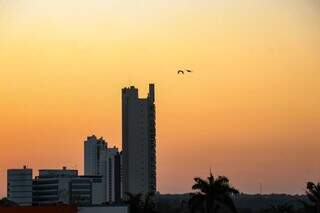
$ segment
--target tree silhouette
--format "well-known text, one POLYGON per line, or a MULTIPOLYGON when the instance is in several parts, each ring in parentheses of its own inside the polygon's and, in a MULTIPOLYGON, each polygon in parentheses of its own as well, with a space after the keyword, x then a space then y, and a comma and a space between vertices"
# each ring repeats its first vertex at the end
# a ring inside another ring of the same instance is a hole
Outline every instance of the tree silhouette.
POLYGON ((303 202, 305 209, 309 212, 320 213, 320 183, 314 184, 316 183, 310 182, 308 182, 307 185, 306 195, 311 204, 311 205, 307 203, 303 202))
POLYGON ((223 176, 219 176, 215 179, 214 177, 210 171, 209 177, 205 180, 198 177, 194 179, 195 183, 192 187, 193 190, 196 190, 196 192, 191 194, 191 199, 190 197, 189 204, 192 212, 197 212, 214 213, 219 211, 223 207, 227 208, 233 212, 237 212, 236 208, 231 197, 231 195, 239 194, 239 191, 231 186, 227 177, 223 176))
POLYGON ((126 193, 127 198, 125 199, 125 203, 129 205, 130 213, 155 213, 155 205, 152 199, 153 195, 152 193, 149 193, 143 196, 144 195, 140 193, 138 194, 126 193))
POLYGON ((128 204, 129 208, 131 213, 139 213, 142 205, 142 195, 141 193, 139 194, 126 193, 126 197, 127 196, 125 200, 125 203, 128 204))
POLYGON ((1 199, 0 200, 0 207, 15 207, 20 206, 18 204, 12 201, 7 199, 8 198, 3 198, 1 199))
POLYGON ((144 201, 142 202, 143 206, 142 211, 144 213, 155 213, 155 205, 152 199, 153 197, 153 193, 148 193, 145 197, 144 201))
POLYGON ((286 203, 283 204, 272 206, 271 207, 269 210, 269 212, 278 213, 291 213, 295 212, 294 207, 293 205, 286 203))

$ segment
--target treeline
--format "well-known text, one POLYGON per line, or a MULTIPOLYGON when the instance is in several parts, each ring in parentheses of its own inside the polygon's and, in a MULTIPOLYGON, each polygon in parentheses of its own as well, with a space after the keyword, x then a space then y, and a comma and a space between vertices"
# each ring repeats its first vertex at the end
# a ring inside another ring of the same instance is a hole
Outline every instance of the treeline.
POLYGON ((250 195, 242 194, 234 187, 229 183, 229 179, 224 176, 215 177, 211 174, 205 179, 199 178, 194 178, 194 184, 192 187, 193 192, 189 194, 177 195, 144 195, 140 194, 138 195, 128 194, 127 198, 125 202, 129 205, 130 213, 240 213, 244 212, 253 213, 320 213, 320 183, 316 183, 308 182, 305 189, 306 191, 305 195, 294 195, 296 196, 282 194, 282 195, 273 194, 269 195, 250 195))

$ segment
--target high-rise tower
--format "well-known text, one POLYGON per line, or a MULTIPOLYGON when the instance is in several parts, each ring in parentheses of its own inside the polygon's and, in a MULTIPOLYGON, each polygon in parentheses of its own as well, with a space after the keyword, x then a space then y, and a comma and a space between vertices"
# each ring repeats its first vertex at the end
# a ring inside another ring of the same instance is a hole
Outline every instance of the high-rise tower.
POLYGON ((108 151, 107 150, 107 143, 103 138, 99 138, 99 139, 94 135, 92 136, 87 137, 87 139, 84 143, 84 174, 87 176, 102 176, 103 189, 102 200, 107 201, 108 192, 107 179, 107 155, 108 151))
POLYGON ((85 176, 102 176, 102 182, 103 192, 101 200, 112 203, 115 202, 119 202, 121 198, 121 157, 119 152, 116 147, 108 148, 107 143, 103 138, 98 139, 95 135, 88 137, 84 144, 84 172, 85 176))
POLYGON ((104 176, 106 172, 106 165, 107 149, 107 145, 106 141, 102 138, 98 138, 94 135, 88 137, 84 144, 84 171, 85 175, 99 175, 104 176))
POLYGON ((138 89, 132 86, 131 87, 122 89, 122 138, 123 160, 123 193, 128 192, 136 194, 139 193, 156 193, 156 139, 155 116, 155 89, 154 84, 149 84, 149 93, 147 98, 139 98, 138 89))

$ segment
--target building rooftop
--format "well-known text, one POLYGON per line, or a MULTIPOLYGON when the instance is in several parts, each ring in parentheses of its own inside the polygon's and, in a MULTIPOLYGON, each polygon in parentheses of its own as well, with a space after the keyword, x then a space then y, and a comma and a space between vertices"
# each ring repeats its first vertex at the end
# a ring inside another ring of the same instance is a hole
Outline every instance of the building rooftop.
POLYGON ((65 177, 74 177, 78 176, 78 170, 73 170, 68 169, 65 167, 61 168, 63 169, 43 169, 39 170, 39 176, 35 178, 48 178, 65 177))

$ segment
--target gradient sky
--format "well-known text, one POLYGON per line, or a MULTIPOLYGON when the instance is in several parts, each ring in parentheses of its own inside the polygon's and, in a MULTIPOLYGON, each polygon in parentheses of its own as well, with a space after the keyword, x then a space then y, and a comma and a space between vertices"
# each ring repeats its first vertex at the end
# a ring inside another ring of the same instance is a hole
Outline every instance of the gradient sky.
POLYGON ((63 166, 83 170, 83 142, 87 135, 95 134, 106 138, 110 146, 121 146, 121 87, 135 85, 141 89, 141 95, 146 95, 149 81, 156 83, 157 121, 158 187, 160 193, 178 193, 190 191, 193 177, 207 175, 211 166, 214 174, 229 176, 232 184, 243 192, 254 193, 259 192, 259 183, 263 183, 263 192, 302 193, 306 181, 320 179, 320 1, 315 0, 97 0, 0 0, 0 196, 4 196, 6 191, 6 168, 19 168, 26 164, 34 169, 36 175, 39 168, 59 168, 63 166), (194 74, 183 77, 176 75, 176 69, 189 68, 195 70, 194 74))

